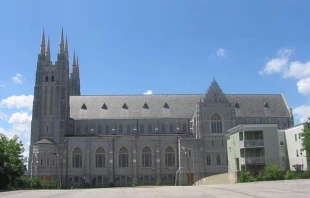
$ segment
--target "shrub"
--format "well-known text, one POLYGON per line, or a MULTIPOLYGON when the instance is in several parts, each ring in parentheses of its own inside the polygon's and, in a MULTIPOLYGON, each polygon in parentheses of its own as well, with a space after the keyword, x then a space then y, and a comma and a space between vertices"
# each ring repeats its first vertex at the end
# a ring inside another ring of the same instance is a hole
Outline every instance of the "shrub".
POLYGON ((160 180, 159 182, 158 180, 156 183, 156 186, 160 186, 161 184, 160 180))
POLYGON ((240 175, 239 182, 243 183, 248 182, 254 182, 255 180, 250 174, 249 172, 241 172, 240 175))
POLYGON ((279 180, 283 179, 283 175, 280 169, 279 168, 277 163, 272 163, 270 164, 265 166, 264 170, 264 174, 263 175, 266 180, 279 180))
POLYGON ((289 170, 285 173, 284 177, 287 181, 288 180, 294 179, 295 176, 293 172, 289 170))
POLYGON ((136 184, 138 183, 134 182, 132 183, 132 187, 134 187, 138 185, 136 184))

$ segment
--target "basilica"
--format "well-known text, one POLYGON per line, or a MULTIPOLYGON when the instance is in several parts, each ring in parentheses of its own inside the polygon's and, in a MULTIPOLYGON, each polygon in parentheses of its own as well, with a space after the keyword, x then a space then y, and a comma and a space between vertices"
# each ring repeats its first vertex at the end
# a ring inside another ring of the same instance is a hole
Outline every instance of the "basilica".
POLYGON ((31 177, 40 177, 45 180, 58 180, 62 186, 120 186, 168 184, 189 185, 202 178, 228 172, 228 163, 226 135, 228 130, 240 124, 277 124, 279 130, 295 126, 292 112, 282 94, 225 94, 215 79, 206 87, 206 91, 200 94, 130 95, 97 95, 83 96, 80 92, 79 61, 74 52, 72 63, 69 63, 67 38, 64 38, 62 30, 56 62, 52 62, 50 56, 50 42, 45 40, 45 35, 43 31, 37 63, 31 129, 31 139, 28 169, 31 177))

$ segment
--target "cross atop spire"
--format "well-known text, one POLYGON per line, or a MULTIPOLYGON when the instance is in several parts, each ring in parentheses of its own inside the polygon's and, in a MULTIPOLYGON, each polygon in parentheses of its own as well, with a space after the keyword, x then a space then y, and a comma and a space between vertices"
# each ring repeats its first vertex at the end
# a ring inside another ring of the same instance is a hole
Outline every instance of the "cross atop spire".
POLYGON ((43 30, 41 41, 40 48, 40 53, 41 55, 45 55, 45 36, 44 27, 43 30))

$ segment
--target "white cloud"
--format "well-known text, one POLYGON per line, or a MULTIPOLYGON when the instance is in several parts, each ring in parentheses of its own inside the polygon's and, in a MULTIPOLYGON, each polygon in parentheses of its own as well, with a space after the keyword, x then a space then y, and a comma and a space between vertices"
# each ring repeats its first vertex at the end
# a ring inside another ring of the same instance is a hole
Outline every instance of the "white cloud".
POLYGON ((220 48, 216 51, 217 56, 222 58, 226 57, 226 49, 220 48))
POLYGON ((285 72, 284 73, 283 77, 293 77, 298 79, 306 77, 310 77, 310 61, 306 62, 307 63, 302 63, 298 61, 293 61, 295 62, 291 62, 287 71, 285 72))
POLYGON ((14 112, 10 117, 8 121, 9 124, 11 124, 11 128, 7 129, 0 127, 0 133, 4 134, 5 135, 9 138, 11 138, 16 135, 17 136, 21 139, 25 140, 26 138, 26 142, 29 141, 30 136, 31 124, 31 120, 32 116, 29 114, 25 112, 14 112))
POLYGON ((152 95, 153 93, 153 91, 151 90, 147 90, 147 91, 142 94, 145 95, 152 95))
POLYGON ((298 118, 300 121, 302 123, 307 121, 308 117, 310 117, 310 105, 302 105, 298 107, 297 106, 294 110, 293 108, 293 114, 295 114, 296 118, 298 118))
POLYGON ((23 95, 17 96, 14 95, 0 101, 0 107, 11 108, 15 108, 19 109, 24 108, 28 108, 30 110, 32 109, 33 99, 33 95, 29 95, 27 96, 23 95))
POLYGON ((17 84, 22 84, 23 82, 23 77, 22 79, 23 75, 19 73, 16 74, 16 75, 12 77, 13 82, 17 84))
POLYGON ((290 57, 294 50, 286 48, 281 48, 277 53, 277 57, 275 58, 273 58, 265 64, 264 69, 260 71, 259 72, 260 75, 268 74, 277 73, 283 72, 286 68, 290 57))
MULTIPOLYGON (((293 52, 293 49, 282 48, 278 52, 276 57, 267 62, 263 70, 259 71, 259 74, 263 75, 266 74, 279 73, 282 77, 287 78, 293 78, 298 79, 297 86, 299 93, 306 96, 310 96, 310 61, 303 63, 299 61, 290 61, 290 57, 293 52)), ((310 115, 310 104, 307 104, 296 107, 294 110, 293 108, 293 113, 297 119, 301 122, 305 122, 310 115)))
POLYGON ((304 78, 298 81, 297 84, 298 89, 299 93, 301 93, 303 95, 310 95, 310 77, 306 78, 304 78))

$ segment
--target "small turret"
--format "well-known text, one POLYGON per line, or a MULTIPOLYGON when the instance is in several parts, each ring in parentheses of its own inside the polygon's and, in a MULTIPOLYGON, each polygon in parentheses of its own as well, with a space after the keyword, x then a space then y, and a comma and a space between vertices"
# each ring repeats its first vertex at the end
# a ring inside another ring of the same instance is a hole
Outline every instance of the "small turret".
POLYGON ((45 56, 46 54, 46 61, 50 61, 50 40, 48 35, 48 40, 45 56))

